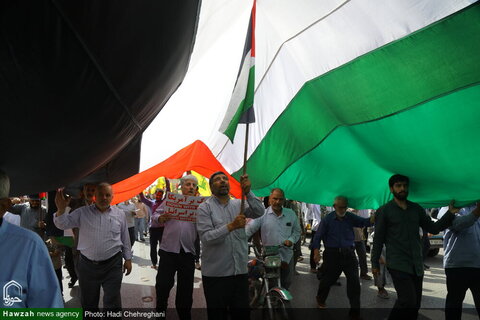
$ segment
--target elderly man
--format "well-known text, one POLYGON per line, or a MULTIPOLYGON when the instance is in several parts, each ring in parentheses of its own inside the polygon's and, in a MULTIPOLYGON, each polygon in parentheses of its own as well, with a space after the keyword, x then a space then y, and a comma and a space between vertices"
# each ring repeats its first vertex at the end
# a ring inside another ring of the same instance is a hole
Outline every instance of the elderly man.
POLYGON ((125 260, 123 267, 126 271, 126 275, 130 274, 132 266, 131 261, 132 256, 130 242, 125 215, 119 208, 110 205, 113 197, 112 186, 107 183, 102 183, 97 186, 95 194, 96 204, 79 208, 68 214, 64 214, 69 201, 64 196, 62 191, 57 192, 55 200, 58 210, 54 218, 55 225, 60 229, 79 228, 79 241, 77 249, 81 252, 78 264, 79 283, 81 290, 81 299, 82 307, 90 310, 98 308, 101 286, 104 292, 103 308, 114 309, 121 309, 121 296, 120 291, 123 274, 122 265, 122 255, 125 260))
MULTIPOLYGON (((164 214, 164 205, 162 204, 153 215, 153 219, 157 219, 160 223, 165 224, 164 231, 164 238, 161 243, 159 252, 160 258, 156 280, 157 308, 158 311, 166 311, 168 302, 169 293, 174 284, 175 276, 175 272, 177 275, 177 288, 175 305, 180 319, 191 319, 191 309, 193 301, 193 288, 195 265, 195 241, 197 237, 196 225, 192 222, 169 219, 168 215, 164 214)), ((186 175, 180 179, 181 190, 183 195, 195 196, 197 188, 198 182, 197 178, 192 175, 186 175)))
POLYGON ((375 276, 379 276, 379 260, 384 244, 386 248, 386 266, 392 278, 397 295, 397 299, 388 319, 416 319, 421 303, 424 266, 422 252, 422 244, 419 232, 420 227, 429 232, 435 234, 451 225, 455 215, 449 212, 435 223, 420 205, 407 200, 409 187, 409 177, 397 174, 389 178, 389 186, 394 198, 376 211, 377 219, 375 227, 375 232, 371 256, 372 272, 375 276))
POLYGON ((321 222, 312 244, 314 251, 314 259, 318 263, 320 259, 319 251, 321 239, 323 241, 325 248, 323 255, 324 273, 320 281, 316 299, 319 308, 326 308, 325 302, 328 296, 330 288, 337 280, 342 272, 345 274, 347 281, 347 294, 351 307, 350 314, 354 317, 358 316, 360 308, 360 283, 358 269, 358 261, 355 254, 354 235, 353 227, 367 227, 372 225, 375 216, 368 218, 361 218, 350 212, 346 211, 348 207, 348 201, 346 197, 342 196, 337 196, 334 201, 334 210, 325 216, 321 222))
POLYGON ((300 237, 301 228, 296 214, 292 209, 284 208, 285 196, 283 190, 279 188, 273 188, 269 197, 269 206, 262 217, 252 220, 247 224, 246 229, 247 237, 251 236, 261 228, 261 237, 263 246, 279 246, 279 254, 282 260, 281 277, 281 286, 288 289, 291 283, 294 270, 293 253, 293 245, 297 242, 300 237))
POLYGON ((8 196, 10 185, 8 176, 0 170, 0 271, 0 288, 3 288, 3 300, 0 305, 4 308, 63 308, 63 302, 60 287, 49 254, 45 245, 40 238, 31 231, 25 229, 7 222, 2 218, 4 214, 11 204, 10 200, 8 196))
POLYGON ((248 284, 247 266, 248 260, 248 240, 245 230, 246 216, 254 218, 261 216, 265 210, 262 203, 250 190, 251 185, 247 174, 241 177, 241 186, 246 198, 245 213, 240 215, 241 199, 231 199, 229 195, 230 187, 229 180, 224 172, 216 172, 210 177, 209 184, 213 195, 199 206, 197 216, 197 229, 203 246, 202 263, 202 275, 203 285, 209 319, 227 319, 227 308, 229 308, 233 319, 249 319, 248 284))

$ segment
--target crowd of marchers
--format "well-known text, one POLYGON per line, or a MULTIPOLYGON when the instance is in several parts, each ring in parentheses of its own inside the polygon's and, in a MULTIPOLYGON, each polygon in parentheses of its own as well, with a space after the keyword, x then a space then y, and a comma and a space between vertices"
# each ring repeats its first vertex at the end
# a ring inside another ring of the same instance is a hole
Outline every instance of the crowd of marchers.
MULTIPOLYGON (((330 287, 337 284, 342 271, 346 278, 346 294, 350 303, 350 317, 356 319, 361 318, 360 280, 372 280, 367 268, 366 230, 375 230, 370 254, 371 270, 380 298, 390 298, 385 288, 387 276, 392 280, 397 299, 388 319, 417 319, 421 303, 428 233, 435 234, 444 230, 444 261, 447 294, 445 304, 446 319, 461 319, 463 299, 468 288, 473 293, 476 309, 480 312, 480 209, 476 203, 463 208, 456 208, 454 201, 442 209, 434 221, 420 204, 408 201, 409 177, 397 174, 392 176, 387 183, 394 198, 376 210, 356 210, 348 207, 348 195, 339 195, 332 200, 333 207, 287 200, 283 190, 275 187, 263 201, 252 193, 248 175, 242 176, 240 180, 244 200, 231 198, 229 178, 224 172, 213 173, 209 180, 212 195, 198 206, 195 221, 178 220, 167 213, 164 190, 156 192, 153 199, 143 193, 117 205, 112 205, 113 191, 109 183, 86 184, 76 197, 72 197, 59 190, 55 197, 56 210, 49 215, 37 194, 19 198, 9 198, 9 179, 5 173, 0 172, 0 268, 0 283, 4 292, 3 307, 43 308, 63 306, 62 261, 70 277, 69 288, 79 284, 81 304, 85 310, 99 310, 100 288, 103 288, 103 309, 122 310, 121 288, 123 276, 128 276, 132 269, 133 248, 135 241, 145 242, 145 236, 149 237, 151 265, 156 271, 156 311, 167 312, 169 294, 176 282, 175 309, 180 319, 192 319, 194 269, 200 269, 209 319, 248 319, 250 315, 249 290, 249 241, 253 241, 259 253, 265 248, 275 246, 281 259, 280 278, 281 287, 288 291, 294 278, 296 263, 302 260, 301 247, 308 229, 311 233, 310 271, 317 273, 319 283, 316 301, 318 308, 326 308, 330 287)), ((179 192, 186 196, 198 196, 198 181, 194 175, 186 174, 180 179, 179 192)))

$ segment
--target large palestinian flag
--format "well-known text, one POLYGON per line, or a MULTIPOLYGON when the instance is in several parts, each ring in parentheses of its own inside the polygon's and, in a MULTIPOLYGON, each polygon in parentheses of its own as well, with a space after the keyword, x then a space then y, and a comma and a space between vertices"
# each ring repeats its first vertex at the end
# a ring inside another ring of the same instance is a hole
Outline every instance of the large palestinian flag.
POLYGON ((412 198, 427 205, 441 205, 436 201, 444 201, 455 196, 472 201, 479 197, 479 191, 474 182, 479 176, 480 133, 478 121, 480 114, 480 6, 476 4, 465 8, 465 1, 349 1, 283 45, 264 76, 263 83, 258 84, 255 99, 257 118, 269 127, 262 135, 260 130, 248 163, 249 173, 254 179, 254 188, 264 194, 274 186, 286 188, 289 197, 310 202, 331 203, 335 195, 343 194, 349 197, 353 206, 361 208, 372 208, 384 203, 388 198, 387 179, 393 173, 407 174, 412 180, 412 198), (275 112, 265 110, 264 105, 274 105, 275 112))
MULTIPOLYGON (((257 1, 254 110, 256 122, 250 125, 248 153, 248 172, 256 195, 267 195, 272 187, 284 188, 288 198, 312 203, 331 204, 335 195, 346 195, 350 200, 350 205, 357 208, 375 208, 389 200, 388 178, 396 172, 411 177, 410 199, 426 206, 441 206, 454 198, 464 203, 476 200, 480 193, 476 183, 480 178, 478 163, 480 156, 480 62, 480 5, 474 0, 418 0, 284 1, 257 1)), ((176 114, 159 121, 174 122, 173 118, 190 113, 197 122, 196 109, 204 105, 203 113, 209 113, 191 136, 203 140, 226 170, 238 178, 241 171, 245 130, 238 126, 233 142, 217 131, 225 114, 242 57, 241 50, 245 38, 240 36, 236 44, 219 53, 221 40, 232 37, 223 34, 232 30, 214 24, 218 22, 212 18, 209 25, 200 25, 197 40, 202 39, 202 30, 221 30, 210 47, 197 41, 192 58, 194 64, 173 100, 189 95, 189 87, 198 89, 195 106, 184 102, 176 114), (213 54, 220 54, 228 60, 234 49, 238 52, 226 82, 226 66, 212 67, 213 54), (192 80, 200 78, 195 72, 205 71, 207 62, 214 79, 203 85, 192 80)), ((245 3, 243 11, 234 10, 242 18, 243 30, 247 30, 249 5, 245 3)), ((232 29, 236 26, 232 16, 226 15, 232 29)))

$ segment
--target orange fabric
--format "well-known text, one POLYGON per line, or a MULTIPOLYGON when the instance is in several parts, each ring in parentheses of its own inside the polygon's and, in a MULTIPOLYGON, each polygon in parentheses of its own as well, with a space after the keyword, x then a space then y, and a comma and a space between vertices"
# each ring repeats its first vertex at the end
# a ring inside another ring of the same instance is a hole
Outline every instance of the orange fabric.
POLYGON ((122 202, 131 198, 147 188, 159 177, 163 176, 170 179, 180 178, 185 171, 193 170, 209 178, 214 172, 221 171, 226 173, 230 182, 230 191, 233 196, 237 198, 241 198, 241 192, 240 183, 231 176, 227 172, 205 144, 198 140, 177 152, 169 158, 158 164, 144 171, 113 185, 114 196, 112 204, 116 204, 122 202))

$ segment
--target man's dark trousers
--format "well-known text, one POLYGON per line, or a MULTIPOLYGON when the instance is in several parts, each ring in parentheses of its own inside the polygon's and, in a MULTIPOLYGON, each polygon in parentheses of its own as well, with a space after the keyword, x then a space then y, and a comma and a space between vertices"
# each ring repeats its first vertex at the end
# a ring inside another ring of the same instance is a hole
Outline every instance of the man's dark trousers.
POLYGON ((360 275, 367 275, 368 271, 367 262, 366 252, 366 248, 365 244, 362 239, 361 241, 356 241, 354 242, 355 246, 355 250, 357 254, 359 262, 360 270, 360 275))
POLYGON ((193 288, 195 265, 194 258, 194 254, 185 252, 182 247, 180 253, 173 253, 160 250, 160 261, 156 278, 156 281, 157 311, 161 312, 167 309, 169 293, 174 284, 175 273, 177 273, 177 287, 175 304, 180 320, 187 320, 191 319, 191 309, 193 301, 193 288))
POLYGON ((77 276, 73 252, 73 248, 66 246, 65 249, 65 259, 64 257, 66 267, 71 279, 71 283, 77 281, 77 276))
POLYGON ((358 269, 358 261, 354 251, 354 247, 350 248, 325 248, 323 255, 323 275, 318 288, 317 296, 318 302, 325 303, 331 286, 336 283, 341 273, 344 272, 347 280, 347 293, 352 311, 359 311, 360 307, 360 283, 358 269))
MULTIPOLYGON (((392 278, 395 289, 397 293, 397 299, 389 317, 389 320, 400 319, 417 319, 421 303, 422 293, 423 276, 419 276, 412 274, 388 268, 390 274, 392 278)), ((413 265, 412 267, 412 271, 413 273, 413 265)))
POLYGON ((149 229, 150 237, 150 256, 152 264, 156 266, 158 263, 158 257, 157 248, 161 242, 163 234, 164 228, 165 227, 159 227, 155 228, 151 228, 149 229))
POLYGON ((122 254, 118 253, 104 262, 99 263, 95 263, 86 259, 82 254, 80 257, 78 263, 79 283, 81 291, 81 302, 83 309, 92 310, 98 309, 100 293, 100 287, 102 287, 104 292, 103 301, 103 307, 106 309, 121 309, 121 284, 123 275, 122 270, 122 254))
MULTIPOLYGON (((310 257, 309 261, 310 263, 310 267, 311 269, 315 269, 317 268, 317 264, 314 260, 314 250, 310 248, 310 257)), ((311 231, 311 241, 313 241, 316 231, 312 230, 311 231)))
POLYGON ((229 319, 228 316, 230 314, 232 320, 249 320, 250 318, 248 282, 248 274, 240 274, 242 275, 219 277, 209 277, 203 276, 202 279, 207 308, 208 318, 210 320, 225 320, 229 319))
POLYGON ((477 312, 480 317, 480 268, 465 268, 445 268, 446 278, 447 294, 445 308, 445 314, 446 320, 457 320, 461 319, 463 301, 467 290, 471 290, 477 312))

